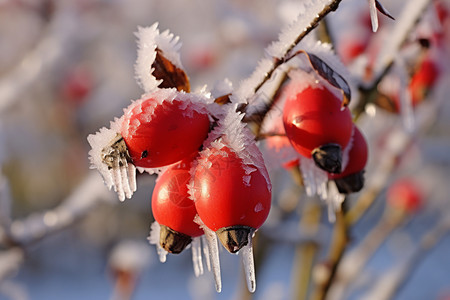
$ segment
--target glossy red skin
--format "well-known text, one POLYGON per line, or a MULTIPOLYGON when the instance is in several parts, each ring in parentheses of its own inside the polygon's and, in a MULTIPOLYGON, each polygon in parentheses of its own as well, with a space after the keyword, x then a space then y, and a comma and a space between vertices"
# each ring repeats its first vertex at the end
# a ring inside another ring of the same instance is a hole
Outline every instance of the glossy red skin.
POLYGON ((331 179, 337 179, 341 178, 357 173, 361 171, 365 168, 367 162, 368 156, 368 148, 367 143, 364 137, 358 128, 355 125, 354 130, 354 134, 352 147, 349 152, 349 160, 347 165, 343 172, 339 174, 330 174, 327 176, 331 179))
POLYGON ((263 224, 269 213, 271 202, 271 193, 269 189, 265 178, 259 170, 252 172, 249 186, 245 185, 243 181, 243 177, 245 173, 242 167, 242 160, 233 152, 227 148, 221 148, 228 153, 228 157, 224 157, 218 150, 214 149, 212 154, 207 158, 207 162, 212 162, 212 166, 208 169, 200 165, 196 169, 194 182, 195 196, 195 206, 200 217, 206 226, 212 230, 216 231, 221 228, 238 225, 247 226, 257 229, 263 224))
POLYGON ((146 121, 147 116, 143 111, 152 104, 155 100, 151 98, 142 103, 142 107, 136 106, 129 113, 125 114, 121 129, 121 133, 124 139, 133 162, 136 166, 148 168, 153 168, 165 166, 175 163, 188 156, 198 151, 209 131, 210 122, 207 114, 203 114, 195 111, 194 110, 191 117, 186 115, 184 110, 180 108, 183 102, 175 100, 171 103, 165 102, 155 108, 150 121, 146 121), (136 122, 140 122, 135 131, 129 129, 127 124, 132 124, 136 122), (146 150, 148 154, 147 157, 142 157, 142 153, 146 150))
POLYGON ((167 226, 175 231, 180 232, 192 237, 201 236, 203 231, 198 224, 193 221, 197 213, 194 202, 189 197, 187 185, 191 179, 190 171, 190 161, 183 161, 170 168, 160 175, 153 190, 152 201, 152 210, 154 218, 159 224, 167 226))
MULTIPOLYGON (((350 139, 353 125, 350 111, 347 106, 341 111, 341 101, 332 93, 324 87, 322 89, 317 88, 308 87, 296 95, 290 95, 285 104, 283 112, 283 121, 287 137, 296 151, 307 158, 311 158, 311 152, 316 148, 323 145, 331 143, 339 144, 344 149, 350 139)), ((289 94, 289 85, 287 92, 289 94)))
POLYGON ((414 180, 407 178, 403 178, 393 183, 389 188, 387 192, 387 203, 396 209, 400 209, 409 213, 413 213, 417 211, 421 206, 423 201, 423 197, 422 192, 414 181, 414 180))

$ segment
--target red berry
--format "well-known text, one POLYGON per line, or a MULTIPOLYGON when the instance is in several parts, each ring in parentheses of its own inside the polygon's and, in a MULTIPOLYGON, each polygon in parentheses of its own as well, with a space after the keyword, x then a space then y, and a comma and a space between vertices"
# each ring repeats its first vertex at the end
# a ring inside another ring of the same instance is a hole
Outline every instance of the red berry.
POLYGON ((244 166, 242 161, 235 152, 225 146, 220 149, 212 148, 208 156, 200 158, 195 172, 194 183, 194 194, 195 204, 198 213, 201 219, 207 227, 214 231, 227 227, 239 225, 247 226, 256 229, 260 227, 266 219, 270 210, 271 198, 271 192, 268 186, 266 179, 260 170, 253 166, 244 166), (244 167, 254 169, 250 174, 246 174, 244 167))
POLYGON ((168 165, 176 162, 198 151, 209 131, 210 122, 206 111, 190 108, 194 105, 198 106, 199 104, 186 103, 176 98, 171 101, 158 101, 151 96, 143 101, 137 101, 128 108, 124 116, 121 130, 121 134, 124 139, 133 162, 136 166, 148 168, 154 168, 168 165))
POLYGON ((411 94, 411 98, 413 106, 414 106, 421 102, 425 97, 428 90, 432 88, 435 83, 437 79, 439 74, 439 70, 437 66, 433 61, 429 59, 425 59, 420 65, 418 69, 412 77, 408 88, 411 94))
POLYGON ((187 184, 190 182, 191 177, 190 172, 191 160, 184 160, 179 163, 171 167, 159 176, 153 191, 152 202, 152 210, 154 218, 160 225, 164 225, 175 231, 194 237, 202 235, 203 231, 198 224, 193 221, 197 213, 194 203, 189 197, 187 184))
POLYGON ((329 179, 336 179, 345 177, 352 174, 358 173, 364 169, 367 162, 368 156, 368 148, 367 143, 364 137, 358 128, 354 126, 353 142, 350 150, 348 154, 348 161, 347 165, 343 171, 339 174, 329 174, 329 179))
POLYGON ((70 101, 77 104, 82 102, 87 96, 91 91, 93 87, 93 81, 92 74, 85 68, 79 67, 75 68, 68 73, 63 83, 62 87, 62 91, 63 97, 70 101))
POLYGON ((391 206, 397 209, 410 213, 416 212, 420 207, 423 201, 422 191, 419 188, 417 183, 413 180, 409 178, 404 178, 394 182, 389 188, 387 192, 387 203, 391 206))
POLYGON ((287 98, 283 112, 283 121, 286 133, 295 150, 305 157, 309 158, 314 149, 327 144, 338 144, 343 150, 351 138, 352 128, 352 120, 350 110, 346 107, 342 108, 341 101, 336 95, 323 86, 316 88, 309 86, 297 94, 295 81, 286 87, 287 98))

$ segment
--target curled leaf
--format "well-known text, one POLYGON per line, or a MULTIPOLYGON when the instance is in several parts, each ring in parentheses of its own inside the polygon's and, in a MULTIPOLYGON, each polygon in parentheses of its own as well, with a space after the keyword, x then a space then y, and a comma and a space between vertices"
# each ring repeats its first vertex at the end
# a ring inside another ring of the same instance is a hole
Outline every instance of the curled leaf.
POLYGON ((158 86, 161 88, 175 88, 180 91, 190 92, 190 83, 188 78, 185 72, 181 69, 176 66, 169 60, 164 56, 162 51, 158 48, 156 48, 156 57, 152 65, 153 70, 152 75, 157 79, 163 82, 158 86))
POLYGON ((342 105, 346 106, 350 103, 351 97, 351 91, 350 87, 344 78, 326 63, 321 59, 317 56, 311 53, 309 53, 303 50, 297 52, 305 54, 314 70, 323 78, 335 87, 341 90, 343 94, 343 98, 342 105))
POLYGON ((395 19, 381 4, 378 0, 375 0, 375 4, 377 9, 379 12, 393 20, 395 20, 395 19))

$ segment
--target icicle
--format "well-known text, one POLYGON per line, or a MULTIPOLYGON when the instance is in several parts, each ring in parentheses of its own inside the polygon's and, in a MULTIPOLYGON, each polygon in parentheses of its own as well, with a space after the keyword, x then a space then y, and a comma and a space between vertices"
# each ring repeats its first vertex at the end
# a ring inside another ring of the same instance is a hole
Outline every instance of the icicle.
POLYGON ((253 252, 252 241, 252 237, 254 233, 255 232, 250 232, 249 235, 248 239, 249 241, 248 245, 244 246, 239 252, 239 254, 243 263, 244 269, 247 285, 249 292, 253 293, 256 289, 256 283, 255 272, 253 252))
POLYGON ((122 184, 123 185, 124 193, 125 197, 129 199, 132 195, 133 193, 131 190, 128 178, 127 167, 129 166, 127 165, 120 167, 120 171, 122 184))
POLYGON ((206 264, 208 271, 211 271, 211 264, 209 250, 208 244, 205 235, 201 236, 201 237, 203 252, 206 262, 206 264))
POLYGON ((128 175, 130 187, 131 191, 134 192, 137 190, 136 177, 136 168, 132 163, 128 164, 128 175))
POLYGON ((372 28, 373 32, 377 32, 378 28, 378 18, 377 14, 376 1, 374 0, 369 0, 370 17, 371 17, 372 28))
POLYGON ((123 189, 121 172, 119 167, 117 166, 112 169, 113 178, 114 184, 114 189, 117 193, 120 201, 124 201, 125 199, 125 194, 123 189))
POLYGON ((192 254, 194 273, 196 277, 198 277, 204 273, 203 265, 202 260, 202 254, 201 237, 196 237, 192 239, 192 254))
POLYGON ((310 196, 319 195, 322 199, 326 199, 326 193, 327 195, 326 187, 326 183, 328 179, 328 176, 326 172, 318 168, 314 163, 313 159, 309 158, 301 157, 300 160, 300 166, 302 173, 305 187, 307 195, 310 196))
POLYGON ((327 186, 328 188, 328 195, 326 200, 328 205, 328 218, 330 223, 334 223, 336 220, 336 214, 335 216, 336 211, 339 211, 342 203, 345 199, 345 195, 339 193, 339 191, 334 181, 329 181, 327 186))
POLYGON ((212 266, 213 274, 214 275, 216 291, 221 292, 222 287, 221 278, 220 261, 219 256, 218 241, 215 232, 204 226, 203 229, 205 231, 205 235, 207 242, 209 250, 210 258, 212 266))

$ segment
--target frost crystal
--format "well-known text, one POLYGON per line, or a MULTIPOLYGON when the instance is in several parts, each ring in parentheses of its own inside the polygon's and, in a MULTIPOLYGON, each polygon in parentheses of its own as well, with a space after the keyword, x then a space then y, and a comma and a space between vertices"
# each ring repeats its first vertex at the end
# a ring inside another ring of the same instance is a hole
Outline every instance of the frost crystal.
MULTIPOLYGON (((220 151, 222 148, 227 147, 234 152, 242 160, 245 173, 243 180, 247 185, 250 180, 249 175, 256 170, 259 170, 264 177, 266 181, 269 191, 271 191, 271 183, 262 154, 257 146, 253 135, 242 121, 244 114, 237 112, 237 104, 232 104, 227 106, 228 108, 224 117, 219 120, 216 127, 208 136, 203 145, 205 150, 200 153, 201 157, 197 162, 201 164, 204 160, 201 158, 209 158, 212 147, 220 151)), ((193 197, 193 179, 189 185, 189 187, 191 196, 193 197)), ((194 164, 190 172, 194 174, 196 166, 198 165, 194 164)), ((221 154, 225 156, 227 155, 225 151, 221 154)), ((207 170, 209 166, 205 166, 207 170)))
POLYGON ((160 262, 164 263, 165 262, 166 262, 168 252, 162 248, 159 242, 160 240, 160 224, 156 221, 154 221, 151 226, 150 234, 148 238, 149 243, 152 244, 156 245, 157 251, 159 258, 160 262))
POLYGON ((111 123, 111 130, 104 127, 95 134, 88 135, 88 141, 91 146, 91 150, 89 152, 89 157, 91 164, 91 168, 96 169, 100 172, 106 184, 109 189, 114 188, 118 195, 120 201, 124 201, 126 197, 130 199, 137 188, 136 183, 136 169, 134 165, 114 153, 115 149, 112 143, 117 142, 118 131, 117 128, 118 119, 117 121, 111 123), (111 167, 105 163, 105 157, 109 155, 117 156, 113 162, 111 167))
POLYGON ((162 81, 163 80, 157 80, 152 74, 154 70, 150 69, 156 57, 156 48, 159 48, 164 54, 164 56, 176 66, 182 69, 179 51, 182 44, 178 42, 180 37, 176 37, 167 30, 161 33, 159 32, 158 23, 156 23, 149 27, 138 27, 136 34, 138 38, 138 55, 135 66, 136 80, 145 92, 149 92, 157 88, 162 81))

